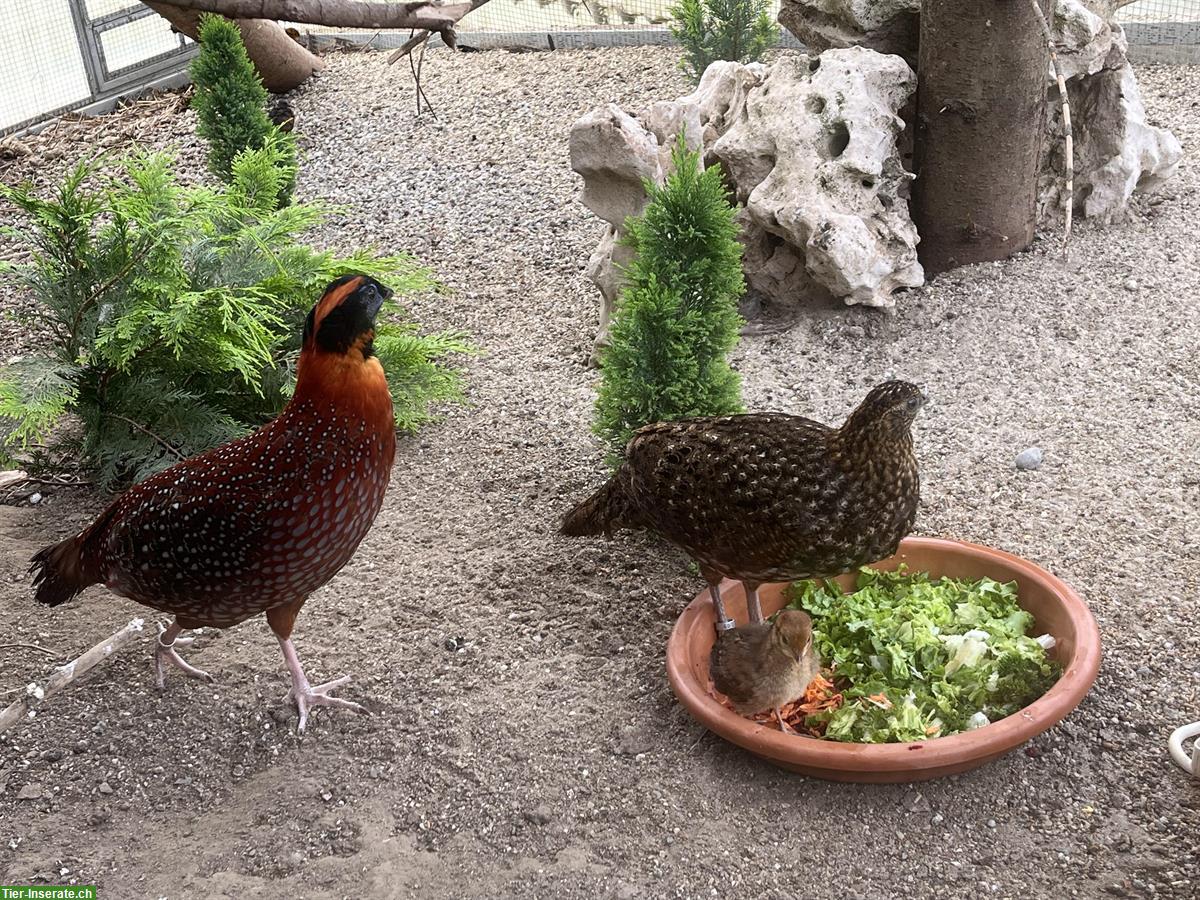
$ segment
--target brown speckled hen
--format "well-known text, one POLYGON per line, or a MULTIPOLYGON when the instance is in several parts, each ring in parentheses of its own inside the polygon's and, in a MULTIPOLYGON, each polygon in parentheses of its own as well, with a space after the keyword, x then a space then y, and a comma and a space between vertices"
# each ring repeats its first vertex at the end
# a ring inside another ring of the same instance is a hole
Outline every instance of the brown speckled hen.
POLYGON ((308 596, 331 579, 350 559, 380 510, 396 450, 392 403, 383 369, 373 354, 374 320, 391 291, 368 276, 343 276, 331 284, 306 321, 294 395, 282 413, 253 434, 181 462, 141 482, 119 497, 82 533, 36 553, 31 564, 38 602, 53 606, 66 602, 91 584, 103 583, 114 593, 175 616, 175 621, 160 634, 153 659, 157 682, 163 688, 165 663, 173 664, 189 676, 211 681, 211 676, 187 663, 176 651, 182 630, 203 627, 226 628, 263 612, 282 647, 303 732, 310 706, 327 705, 363 711, 360 705, 328 693, 349 681, 349 676, 313 687, 307 680, 290 637, 297 615, 308 596))
POLYGON ((910 427, 926 398, 916 386, 899 380, 877 385, 837 430, 806 418, 776 412, 687 419, 649 425, 637 430, 626 448, 624 463, 608 482, 564 517, 562 533, 574 536, 608 534, 619 528, 643 528, 655 531, 694 557, 710 586, 719 631, 735 627, 726 613, 717 587, 724 576, 743 581, 751 622, 763 621, 756 590, 761 583, 833 576, 890 556, 913 525, 919 497, 919 480, 910 427))
POLYGON ((710 674, 715 688, 729 698, 737 712, 745 716, 771 709, 784 732, 795 733, 782 718, 780 708, 801 696, 819 671, 819 659, 812 646, 812 625, 810 617, 801 610, 783 609, 771 623, 760 622, 718 633, 710 657, 710 674))

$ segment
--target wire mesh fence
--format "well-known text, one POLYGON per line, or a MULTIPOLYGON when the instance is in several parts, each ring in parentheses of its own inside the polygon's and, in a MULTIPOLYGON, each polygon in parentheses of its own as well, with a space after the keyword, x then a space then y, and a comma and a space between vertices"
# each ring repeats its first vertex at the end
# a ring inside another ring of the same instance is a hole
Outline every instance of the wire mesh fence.
POLYGON ((169 24, 142 3, 131 0, 5 0, 0 5, 0 134, 15 131, 66 110, 79 108, 130 89, 141 88, 181 68, 194 50, 187 39, 173 32, 169 24))
MULTIPOLYGON (((1 0, 0 5, 0 136, 16 132, 67 110, 82 108, 171 78, 177 79, 196 48, 185 38, 173 32, 167 22, 137 0, 1 0)), ((459 23, 464 42, 481 48, 515 44, 551 49, 588 45, 668 43, 671 0, 492 0, 459 23)), ((1135 61, 1200 63, 1200 0, 1137 0, 1117 11, 1116 18, 1125 28, 1135 61)), ((343 30, 301 25, 300 30, 331 40, 382 47, 396 47, 409 37, 407 33, 349 33, 343 30)), ((796 41, 785 30, 782 42, 795 47, 796 41)), ((771 14, 777 14, 780 0, 773 0, 771 14)))

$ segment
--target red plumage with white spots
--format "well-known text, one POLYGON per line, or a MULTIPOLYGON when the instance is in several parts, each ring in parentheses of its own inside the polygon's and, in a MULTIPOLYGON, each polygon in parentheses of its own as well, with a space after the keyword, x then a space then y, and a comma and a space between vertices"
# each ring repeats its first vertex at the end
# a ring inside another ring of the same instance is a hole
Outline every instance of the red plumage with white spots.
POLYGON ((392 291, 367 276, 354 275, 333 281, 307 319, 294 396, 280 415, 253 434, 190 458, 141 482, 119 497, 83 533, 36 553, 31 566, 38 601, 53 606, 66 602, 90 585, 103 582, 112 592, 176 617, 160 636, 153 661, 159 686, 164 686, 164 665, 173 664, 189 676, 211 681, 211 676, 182 660, 175 646, 191 641, 177 636, 185 629, 211 626, 225 628, 264 612, 282 647, 303 732, 311 705, 327 705, 362 710, 360 705, 328 693, 350 680, 348 676, 314 687, 308 683, 290 638, 295 619, 307 597, 327 582, 349 561, 380 510, 395 454, 393 408, 385 374, 372 349, 375 316, 392 291))

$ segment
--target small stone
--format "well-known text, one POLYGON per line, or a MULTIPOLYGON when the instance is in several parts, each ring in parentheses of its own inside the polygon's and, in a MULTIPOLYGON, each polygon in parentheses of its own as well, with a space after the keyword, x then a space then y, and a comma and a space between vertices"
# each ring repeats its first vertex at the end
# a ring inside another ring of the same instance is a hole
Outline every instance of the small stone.
POLYGON ((548 825, 553 819, 551 808, 546 804, 540 804, 531 810, 526 810, 523 814, 523 818, 530 823, 537 825, 548 825))
POLYGON ((1015 464, 1017 469, 1025 471, 1035 471, 1041 467, 1043 460, 1043 451, 1038 447, 1029 447, 1018 454, 1015 460, 1015 464))
POLYGON ((107 781, 102 781, 99 787, 99 793, 107 795, 113 793, 113 789, 107 781))
POLYGON ((1132 292, 1136 292, 1141 288, 1139 283, 1135 278, 1129 277, 1123 282, 1123 286, 1126 291, 1132 292))
POLYGON ((625 727, 618 732, 616 744, 616 752, 621 755, 630 756, 637 756, 648 752, 653 749, 653 744, 649 736, 643 731, 634 727, 625 727))
POLYGON ((40 758, 44 761, 52 763, 60 760, 65 756, 65 751, 60 748, 51 748, 44 751, 40 754, 40 758))
POLYGON ((924 797, 923 793, 914 790, 908 792, 905 796, 903 802, 904 807, 908 813, 925 812, 931 812, 931 807, 929 801, 924 797))
POLYGON ((31 505, 36 505, 40 503, 42 499, 42 494, 35 492, 29 496, 28 500, 31 505))
POLYGON ((30 801, 42 798, 42 788, 41 784, 36 782, 24 785, 17 794, 17 800, 22 801, 30 801))

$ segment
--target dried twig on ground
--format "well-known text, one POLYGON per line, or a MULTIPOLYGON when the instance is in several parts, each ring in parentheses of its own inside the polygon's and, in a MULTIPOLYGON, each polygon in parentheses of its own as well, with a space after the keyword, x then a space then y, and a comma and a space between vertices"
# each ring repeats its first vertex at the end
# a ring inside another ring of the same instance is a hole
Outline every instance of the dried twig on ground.
POLYGON ((30 684, 26 689, 25 696, 15 701, 0 712, 0 731, 3 731, 26 718, 40 703, 53 694, 69 686, 78 678, 108 658, 118 649, 143 630, 144 620, 136 617, 119 631, 94 646, 75 659, 61 667, 42 685, 30 684))
POLYGON ((54 655, 55 651, 30 643, 21 643, 0 643, 0 650, 4 650, 17 648, 37 650, 48 655, 54 655))

